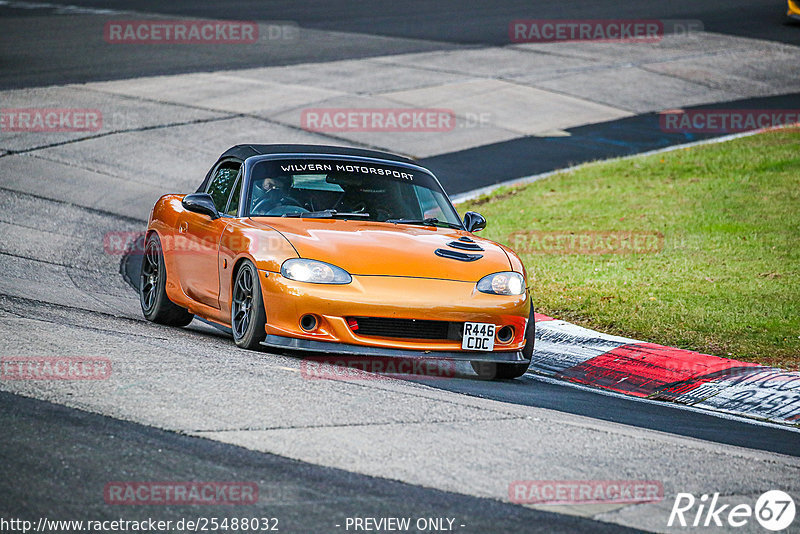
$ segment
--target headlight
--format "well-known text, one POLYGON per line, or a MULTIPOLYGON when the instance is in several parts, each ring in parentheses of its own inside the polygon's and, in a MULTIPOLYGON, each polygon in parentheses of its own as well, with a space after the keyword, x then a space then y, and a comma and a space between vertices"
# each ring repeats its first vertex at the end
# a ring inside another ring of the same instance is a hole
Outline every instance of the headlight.
POLYGON ((344 270, 336 266, 321 261, 306 259, 289 259, 282 264, 281 273, 286 278, 297 281, 304 282, 322 284, 349 284, 352 280, 351 275, 344 270))
POLYGON ((485 293, 503 295, 522 295, 525 291, 525 285, 523 277, 519 273, 513 272, 500 272, 484 276, 477 284, 477 290, 485 293))

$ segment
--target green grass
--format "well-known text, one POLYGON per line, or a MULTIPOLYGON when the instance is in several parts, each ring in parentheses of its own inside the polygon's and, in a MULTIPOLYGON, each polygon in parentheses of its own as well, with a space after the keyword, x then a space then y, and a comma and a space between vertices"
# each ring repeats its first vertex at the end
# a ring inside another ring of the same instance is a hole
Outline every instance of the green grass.
POLYGON ((528 270, 531 293, 537 311, 602 331, 725 357, 796 369, 800 363, 800 131, 789 129, 644 157, 595 163, 520 187, 502 188, 490 195, 459 205, 459 211, 476 210, 485 215, 489 223, 482 235, 513 247, 527 242, 513 231, 596 232, 638 231, 663 233, 663 246, 659 252, 618 254, 534 253, 518 250, 528 270))

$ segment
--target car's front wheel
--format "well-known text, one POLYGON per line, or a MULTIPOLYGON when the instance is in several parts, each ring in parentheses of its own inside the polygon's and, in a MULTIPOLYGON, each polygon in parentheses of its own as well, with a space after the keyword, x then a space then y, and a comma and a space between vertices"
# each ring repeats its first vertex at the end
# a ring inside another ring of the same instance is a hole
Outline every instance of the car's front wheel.
POLYGON ((245 260, 240 265, 235 274, 232 294, 231 317, 231 322, 234 339, 237 346, 247 349, 257 349, 266 336, 265 328, 266 318, 257 268, 249 260, 245 260))
POLYGON ((494 379, 512 379, 520 377, 526 373, 529 368, 533 353, 535 337, 535 325, 533 308, 532 305, 525 334, 526 343, 522 351, 524 357, 526 361, 518 363, 500 363, 492 362, 472 361, 471 365, 480 378, 489 380, 494 379))
POLYGON ((139 290, 141 307, 145 318, 150 321, 161 324, 173 326, 186 326, 191 322, 194 316, 188 310, 173 303, 166 295, 166 272, 163 253, 159 237, 154 231, 146 238, 141 270, 139 290))

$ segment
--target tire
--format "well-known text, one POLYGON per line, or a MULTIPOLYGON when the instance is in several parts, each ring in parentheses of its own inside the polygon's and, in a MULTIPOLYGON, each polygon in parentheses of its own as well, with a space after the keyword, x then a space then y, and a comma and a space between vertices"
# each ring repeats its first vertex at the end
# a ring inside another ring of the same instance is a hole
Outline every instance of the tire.
POLYGON ((523 356, 527 361, 520 363, 503 363, 476 361, 471 362, 474 371, 478 374, 479 378, 488 380, 499 379, 512 379, 521 377, 528 371, 533 353, 535 338, 535 329, 534 314, 532 305, 525 334, 526 343, 522 351, 523 356))
POLYGON ((163 252, 158 235, 154 231, 146 238, 139 283, 140 302, 143 314, 147 320, 160 324, 180 327, 188 325, 192 320, 194 315, 184 308, 177 305, 170 301, 166 293, 166 273, 163 252))
POLYGON ((236 345, 242 348, 253 350, 260 348, 260 342, 264 340, 266 336, 265 328, 266 318, 260 284, 257 270, 251 261, 245 259, 236 270, 232 289, 231 316, 231 327, 236 345))

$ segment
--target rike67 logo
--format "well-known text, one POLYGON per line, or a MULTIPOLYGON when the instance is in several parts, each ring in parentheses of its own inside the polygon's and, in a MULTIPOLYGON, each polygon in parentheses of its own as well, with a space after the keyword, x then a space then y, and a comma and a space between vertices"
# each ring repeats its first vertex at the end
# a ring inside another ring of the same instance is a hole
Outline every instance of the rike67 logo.
POLYGON ((734 505, 728 504, 719 504, 719 492, 712 495, 703 494, 699 499, 689 493, 677 493, 668 521, 667 526, 690 527, 741 527, 747 525, 753 517, 764 528, 771 531, 782 531, 791 525, 795 517, 795 504, 791 496, 781 490, 771 490, 762 494, 756 501, 754 508, 749 504, 743 503, 734 505))

